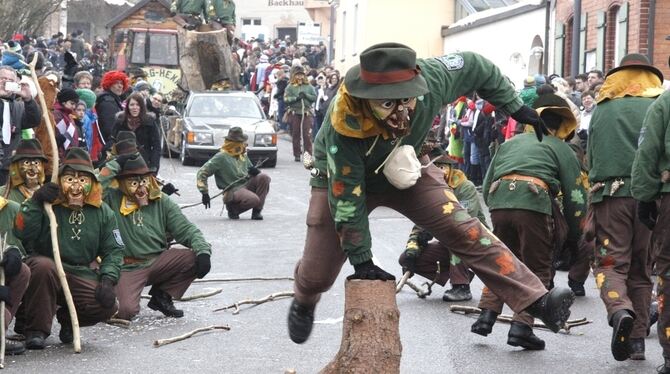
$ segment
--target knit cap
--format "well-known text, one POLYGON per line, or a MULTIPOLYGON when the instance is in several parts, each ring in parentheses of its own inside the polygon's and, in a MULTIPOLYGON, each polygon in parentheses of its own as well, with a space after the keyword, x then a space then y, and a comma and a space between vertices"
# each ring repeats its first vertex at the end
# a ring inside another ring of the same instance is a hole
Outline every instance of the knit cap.
POLYGON ((96 95, 92 90, 88 89, 79 89, 75 90, 75 91, 78 96, 79 96, 80 100, 84 102, 86 105, 88 109, 92 109, 94 107, 96 100, 96 95))

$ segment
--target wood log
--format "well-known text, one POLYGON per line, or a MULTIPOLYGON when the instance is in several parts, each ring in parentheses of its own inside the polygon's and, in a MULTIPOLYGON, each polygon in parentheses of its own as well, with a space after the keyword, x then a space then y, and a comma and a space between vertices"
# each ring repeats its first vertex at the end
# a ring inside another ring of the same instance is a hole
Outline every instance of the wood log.
POLYGON ((237 90, 241 89, 239 82, 239 64, 233 59, 231 47, 228 42, 226 29, 207 31, 205 27, 198 31, 188 31, 183 28, 179 27, 178 32, 179 55, 182 72, 181 87, 187 90, 210 90, 213 84, 224 78, 229 79, 231 89, 237 90))
POLYGON ((349 280, 345 284, 345 308, 342 339, 340 349, 335 357, 320 373, 324 374, 339 373, 399 373, 402 348, 399 333, 399 313, 395 296, 396 291, 394 281, 349 280))

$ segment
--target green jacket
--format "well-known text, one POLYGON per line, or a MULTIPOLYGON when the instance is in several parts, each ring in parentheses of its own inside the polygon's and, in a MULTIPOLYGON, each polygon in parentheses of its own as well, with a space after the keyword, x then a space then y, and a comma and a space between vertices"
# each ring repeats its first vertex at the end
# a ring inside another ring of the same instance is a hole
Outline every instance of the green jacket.
POLYGON ((235 10, 236 6, 233 0, 211 0, 212 3, 213 13, 211 18, 215 19, 219 19, 225 24, 229 24, 236 25, 236 19, 235 10))
POLYGON ((208 193, 208 179, 211 175, 215 175, 215 181, 218 188, 222 190, 228 188, 228 191, 234 191, 245 185, 249 178, 248 172, 248 168, 253 166, 247 155, 236 157, 232 156, 222 151, 220 151, 204 164, 198 171, 196 175, 196 181, 198 190, 202 193, 208 193))
POLYGON ((27 255, 26 254, 22 244, 15 236, 13 230, 15 219, 17 214, 20 209, 20 204, 14 201, 7 200, 7 204, 0 209, 0 235, 4 238, 6 234, 6 244, 18 247, 19 250, 23 256, 27 255))
POLYGON ((293 111, 298 114, 305 113, 311 113, 312 104, 316 101, 317 94, 313 86, 309 84, 295 85, 289 83, 285 90, 284 96, 284 100, 287 106, 287 110, 293 111), (303 100, 298 97, 300 93, 304 93, 305 97, 303 100))
MULTIPOLYGON (((9 192, 7 199, 15 202, 19 204, 21 204, 26 198, 23 194, 19 189, 18 187, 13 187, 9 192)), ((1 187, 0 188, 0 196, 4 196, 5 195, 6 187, 8 186, 3 186, 1 187)))
MULTIPOLYGON (((83 215, 83 223, 71 223, 73 210, 60 205, 54 205, 53 210, 56 217, 59 247, 61 257, 65 271, 76 276, 97 280, 99 276, 107 276, 115 282, 118 281, 123 254, 124 246, 113 212, 107 204, 103 203, 99 208, 87 204, 81 211, 83 215), (91 269, 90 265, 98 257, 102 258, 98 272, 91 269)), ((27 198, 21 206, 21 209, 17 215, 14 230, 16 236, 29 251, 28 255, 35 254, 53 258, 49 219, 44 210, 43 205, 27 198)))
POLYGON ((201 231, 183 215, 179 206, 163 193, 159 199, 150 200, 148 205, 128 215, 123 215, 120 210, 123 194, 119 189, 109 188, 110 182, 116 175, 120 165, 114 160, 107 163, 106 167, 111 171, 99 179, 104 188, 104 200, 112 209, 120 228, 121 236, 126 244, 123 253, 123 257, 132 257, 136 259, 146 259, 146 261, 132 264, 123 265, 123 270, 128 271, 150 266, 153 262, 168 246, 167 239, 168 233, 178 243, 190 248, 197 254, 205 253, 211 255, 211 246, 205 239, 201 231))
POLYGON ((593 187, 596 182, 603 182, 605 187, 594 191, 590 199, 594 203, 602 201, 604 196, 625 197, 631 197, 631 171, 645 114, 650 105, 654 102, 655 98, 631 97, 622 98, 604 101, 597 105, 591 117, 588 133, 587 157, 589 164, 589 179, 593 187), (612 193, 612 183, 616 180, 621 180, 625 183, 612 193))
POLYGON ((634 198, 641 201, 651 201, 657 199, 661 194, 670 192, 670 181, 662 182, 661 173, 670 171, 670 134, 667 130, 670 123, 670 91, 666 91, 648 108, 639 137, 638 147, 634 160, 632 170, 631 192, 634 198))
POLYGON ((170 10, 172 13, 181 14, 202 15, 206 21, 207 19, 208 12, 207 5, 207 0, 173 0, 170 10))
MULTIPOLYGON (((346 136, 337 131, 331 121, 331 113, 338 104, 338 94, 331 105, 316 138, 314 149, 315 167, 322 173, 311 180, 311 186, 328 188, 331 211, 342 247, 352 264, 359 264, 372 258, 371 241, 366 203, 366 193, 383 193, 392 188, 380 168, 396 143, 391 139, 363 134, 361 138, 346 136)), ((401 144, 413 146, 418 154, 435 117, 443 107, 460 96, 476 91, 484 98, 492 103, 502 112, 513 113, 523 106, 513 88, 495 65, 480 55, 468 51, 437 58, 416 60, 427 83, 430 93, 418 99, 411 121, 411 132, 400 140, 401 144)), ((349 131, 361 130, 361 125, 354 117, 346 122, 349 131)))
POLYGON ((581 237, 580 221, 585 217, 587 194, 580 177, 580 165, 573 151, 567 143, 554 136, 545 136, 542 142, 537 141, 535 134, 527 133, 518 135, 503 143, 491 162, 482 187, 484 198, 490 210, 505 209, 519 209, 532 211, 552 216, 552 198, 562 193, 563 197, 563 213, 569 228, 568 238, 575 241, 581 237), (537 178, 549 185, 550 193, 530 182, 517 181, 515 188, 511 186, 512 181, 499 179, 508 174, 518 174, 537 178))

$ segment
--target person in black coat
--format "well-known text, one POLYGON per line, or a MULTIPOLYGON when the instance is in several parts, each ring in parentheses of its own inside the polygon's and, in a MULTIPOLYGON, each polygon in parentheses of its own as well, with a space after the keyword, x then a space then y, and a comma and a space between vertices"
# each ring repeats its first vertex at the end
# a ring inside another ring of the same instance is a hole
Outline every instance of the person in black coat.
POLYGON ((105 143, 114 143, 110 141, 116 121, 116 117, 118 113, 123 111, 122 98, 123 93, 128 89, 129 83, 127 75, 119 71, 111 71, 106 73, 103 77, 101 84, 104 91, 97 97, 95 108, 98 118, 99 127, 105 143))
POLYGON ((137 143, 140 153, 152 171, 158 172, 160 165, 160 150, 161 146, 159 129, 156 125, 156 118, 154 114, 147 111, 145 98, 139 93, 133 93, 127 98, 125 110, 117 115, 114 127, 112 131, 113 139, 121 131, 130 131, 136 134, 137 143))

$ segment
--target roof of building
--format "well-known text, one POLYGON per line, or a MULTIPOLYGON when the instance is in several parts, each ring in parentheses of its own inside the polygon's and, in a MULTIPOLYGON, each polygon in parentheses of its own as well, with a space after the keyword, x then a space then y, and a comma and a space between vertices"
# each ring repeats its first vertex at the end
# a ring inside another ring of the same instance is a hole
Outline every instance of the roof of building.
POLYGON ((112 28, 125 19, 146 5, 150 2, 157 2, 163 5, 169 9, 171 5, 171 0, 140 0, 132 7, 121 13, 114 18, 108 23, 106 25, 107 28, 112 28))
MULTIPOLYGON (((546 0, 526 0, 510 5, 478 11, 448 26, 442 26, 442 36, 448 36, 481 26, 492 23, 542 8, 546 5, 546 0)), ((493 2, 493 0, 480 0, 482 1, 493 2)), ((467 0, 471 2, 476 2, 473 0, 467 0)))

